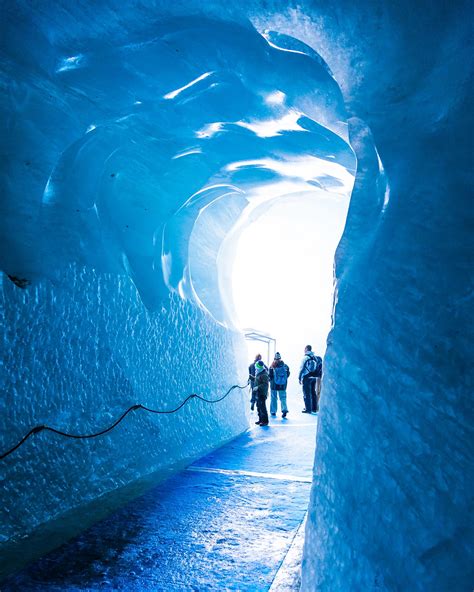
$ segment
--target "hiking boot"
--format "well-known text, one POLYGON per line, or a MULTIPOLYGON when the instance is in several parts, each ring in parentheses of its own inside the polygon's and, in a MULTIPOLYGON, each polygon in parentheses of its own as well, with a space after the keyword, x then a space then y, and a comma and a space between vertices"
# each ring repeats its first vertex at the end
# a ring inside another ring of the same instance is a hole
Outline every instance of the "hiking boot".
POLYGON ((286 411, 282 413, 282 418, 286 418, 288 412, 286 411))
POLYGON ((255 423, 256 425, 260 425, 260 421, 256 421, 255 423))
POLYGON ((270 425, 267 423, 269 422, 263 423, 263 422, 258 424, 262 427, 270 425))
POLYGON ((310 415, 311 412, 305 409, 304 410, 303 408, 302 413, 309 413, 310 415))
POLYGON ((276 413, 271 413, 272 418, 273 417, 276 417, 276 413))

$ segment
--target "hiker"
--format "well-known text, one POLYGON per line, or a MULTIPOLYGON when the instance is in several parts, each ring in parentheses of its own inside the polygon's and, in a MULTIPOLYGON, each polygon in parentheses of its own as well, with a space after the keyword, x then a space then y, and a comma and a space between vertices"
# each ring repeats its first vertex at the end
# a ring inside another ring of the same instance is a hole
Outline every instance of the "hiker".
MULTIPOLYGON (((251 410, 253 411, 255 407, 257 400, 256 391, 254 391, 255 381, 255 377, 256 373, 255 366, 256 362, 260 361, 262 358, 261 354, 258 353, 255 357, 254 361, 250 364, 248 369, 249 373, 248 384, 249 382, 251 393, 251 397, 250 401, 251 405, 251 410)), ((267 368, 265 364, 263 365, 267 368)))
POLYGON ((254 391, 256 394, 258 416, 259 418, 256 424, 262 426, 267 426, 269 422, 266 405, 266 401, 268 394, 269 378, 266 366, 260 359, 259 361, 255 362, 255 382, 254 391))
POLYGON ((275 352, 274 360, 270 367, 269 372, 271 394, 270 413, 274 418, 276 415, 278 404, 278 397, 279 395, 282 414, 282 418, 286 418, 288 412, 287 403, 287 384, 290 373, 289 367, 284 363, 279 352, 275 352))
POLYGON ((306 345, 304 352, 304 357, 301 364, 299 375, 299 381, 303 388, 303 395, 305 408, 301 411, 304 413, 318 412, 318 402, 316 394, 316 379, 321 377, 321 369, 322 363, 321 358, 316 356, 312 351, 312 345, 306 345))

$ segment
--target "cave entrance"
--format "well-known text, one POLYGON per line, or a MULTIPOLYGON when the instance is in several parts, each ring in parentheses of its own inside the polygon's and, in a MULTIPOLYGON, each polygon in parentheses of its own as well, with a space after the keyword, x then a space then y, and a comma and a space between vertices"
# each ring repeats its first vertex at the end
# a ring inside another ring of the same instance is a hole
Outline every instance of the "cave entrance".
MULTIPOLYGON (((267 207, 255 210, 246 226, 241 232, 236 242, 232 273, 232 292, 235 325, 243 331, 251 327, 276 339, 276 348, 293 371, 295 378, 305 344, 310 343, 317 355, 324 355, 327 334, 330 330, 333 301, 333 268, 334 254, 345 224, 350 197, 350 191, 330 192, 316 190, 285 195, 273 200, 267 207)), ((248 357, 250 361, 262 349, 262 355, 266 356, 266 348, 255 342, 247 341, 248 357)), ((297 387, 297 381, 293 379, 290 385, 294 391, 297 387)))

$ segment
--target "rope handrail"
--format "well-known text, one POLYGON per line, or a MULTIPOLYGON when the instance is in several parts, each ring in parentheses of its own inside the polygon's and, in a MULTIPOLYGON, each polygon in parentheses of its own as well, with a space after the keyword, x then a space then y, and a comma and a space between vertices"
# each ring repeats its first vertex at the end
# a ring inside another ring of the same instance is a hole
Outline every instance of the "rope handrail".
POLYGON ((152 409, 140 404, 133 405, 123 412, 121 416, 107 428, 91 434, 76 434, 68 433, 53 427, 46 425, 38 425, 34 427, 13 446, 2 454, 0 456, 0 460, 4 459, 21 447, 32 435, 45 431, 51 432, 67 438, 78 439, 88 439, 97 437, 105 434, 109 432, 119 425, 130 412, 140 409, 155 414, 172 414, 177 412, 188 403, 191 399, 198 399, 206 403, 214 404, 224 400, 234 389, 245 389, 247 384, 243 386, 236 385, 231 386, 224 395, 216 399, 208 399, 198 394, 192 393, 181 402, 176 408, 168 410, 162 410, 152 409))

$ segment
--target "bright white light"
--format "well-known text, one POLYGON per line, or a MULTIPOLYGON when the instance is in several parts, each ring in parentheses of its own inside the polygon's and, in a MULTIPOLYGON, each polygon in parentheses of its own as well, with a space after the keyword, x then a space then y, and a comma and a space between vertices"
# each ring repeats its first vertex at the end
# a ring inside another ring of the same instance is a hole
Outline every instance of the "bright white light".
POLYGON ((202 128, 195 133, 196 137, 201 138, 209 138, 216 134, 216 133, 220 131, 225 124, 224 122, 212 122, 214 123, 207 124, 202 128))
POLYGON ((390 188, 383 164, 379 154, 377 150, 375 149, 377 156, 379 168, 380 178, 385 184, 384 199, 382 207, 382 213, 386 212, 390 199, 390 188))
POLYGON ((287 48, 283 48, 276 45, 272 42, 271 42, 267 36, 268 35, 263 34, 268 44, 273 48, 283 52, 298 54, 307 56, 307 54, 301 51, 287 48))
POLYGON ((47 204, 52 202, 54 198, 55 194, 54 187, 50 176, 46 184, 43 194, 42 200, 43 204, 47 204))
POLYGON ((189 88, 197 83, 202 80, 206 78, 214 72, 210 71, 205 73, 182 87, 179 88, 164 95, 163 98, 169 100, 169 99, 173 99, 177 96, 183 91, 189 88))
MULTIPOLYGON (((232 278, 234 304, 240 328, 251 327, 266 332, 277 339, 277 349, 289 365, 292 372, 289 387, 290 394, 300 392, 297 380, 298 369, 305 345, 309 343, 317 354, 323 355, 331 321, 333 286, 333 265, 334 253, 343 231, 350 196, 333 196, 321 191, 314 191, 279 199, 261 216, 255 210, 255 220, 242 233, 238 242, 232 278)), ((259 351, 266 356, 266 345, 249 342, 249 361, 259 351)))
POLYGON ((298 124, 298 121, 302 115, 299 111, 290 111, 282 117, 273 119, 250 121, 251 122, 241 121, 237 122, 238 125, 254 132, 258 136, 263 138, 276 136, 285 131, 296 131, 305 132, 307 131, 298 124))
POLYGON ((233 162, 227 165, 226 169, 232 172, 241 169, 252 167, 271 170, 286 178, 298 178, 305 181, 318 181, 318 178, 328 180, 332 177, 340 183, 340 192, 345 194, 351 191, 353 183, 353 175, 345 168, 336 162, 329 161, 312 156, 306 155, 290 159, 280 160, 269 158, 233 162))
POLYGON ((177 159, 191 155, 198 154, 202 153, 202 149, 199 147, 197 147, 178 153, 172 157, 173 160, 177 159))
POLYGON ((78 54, 78 55, 65 58, 61 61, 60 67, 56 71, 57 73, 71 70, 76 69, 82 66, 84 61, 84 54, 78 54))
POLYGON ((286 96, 283 92, 277 90, 269 94, 265 97, 265 102, 269 105, 280 105, 284 104, 286 96))

